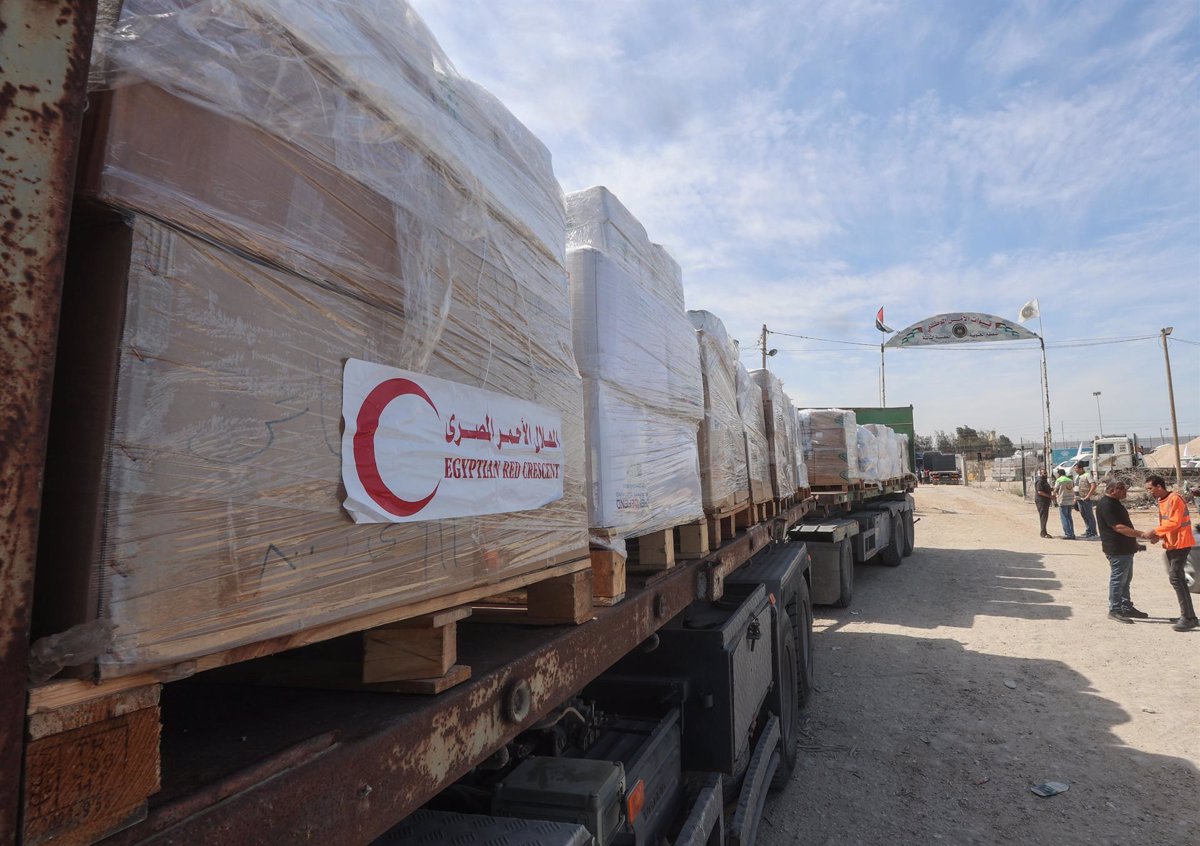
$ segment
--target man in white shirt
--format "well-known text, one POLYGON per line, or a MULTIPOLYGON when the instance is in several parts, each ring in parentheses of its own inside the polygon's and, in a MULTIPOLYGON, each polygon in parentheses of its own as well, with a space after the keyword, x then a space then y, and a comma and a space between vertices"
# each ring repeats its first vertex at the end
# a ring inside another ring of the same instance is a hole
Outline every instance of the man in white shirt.
POLYGON ((1098 537, 1096 521, 1094 514, 1095 503, 1092 498, 1096 491, 1097 487, 1091 475, 1083 464, 1079 462, 1074 466, 1075 474, 1074 485, 1076 501, 1083 520, 1085 524, 1085 532, 1081 537, 1085 539, 1094 539, 1098 537))
POLYGON ((1075 536, 1073 520, 1074 502, 1074 483, 1065 470, 1060 472, 1054 483, 1055 498, 1058 504, 1063 532, 1063 539, 1075 540, 1075 536))

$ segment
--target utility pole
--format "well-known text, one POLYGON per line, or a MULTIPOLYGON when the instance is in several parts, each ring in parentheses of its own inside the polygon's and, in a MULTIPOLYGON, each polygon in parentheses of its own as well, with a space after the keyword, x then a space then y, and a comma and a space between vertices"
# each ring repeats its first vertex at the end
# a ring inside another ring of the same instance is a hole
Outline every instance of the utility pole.
POLYGON ((1023 438, 1020 441, 1020 453, 1021 457, 1020 470, 1022 485, 1022 495, 1023 499, 1027 498, 1026 461, 1025 448, 1023 438))
POLYGON ((1160 329, 1165 361, 1172 427, 1175 457, 1176 481, 1177 486, 1182 486, 1182 471, 1179 439, 1171 369, 1167 338, 1173 332, 1173 327, 1167 327, 1160 329))
POLYGON ((1048 370, 1046 356, 1046 348, 1044 340, 1041 317, 1039 313, 1039 341, 1041 352, 1041 378, 1044 397, 1044 420, 1045 432, 1044 437, 1045 465, 1049 471, 1053 466, 1053 446, 1052 423, 1048 379, 1048 370))
POLYGON ((769 334, 767 326, 764 324, 762 328, 761 338, 760 342, 762 355, 762 369, 767 370, 767 358, 775 356, 779 350, 773 349, 768 350, 767 343, 768 334, 769 334))
POLYGON ((1100 399, 1102 391, 1094 391, 1093 394, 1096 400, 1099 428, 1098 437, 1104 437, 1104 434, 1102 421, 1100 399))

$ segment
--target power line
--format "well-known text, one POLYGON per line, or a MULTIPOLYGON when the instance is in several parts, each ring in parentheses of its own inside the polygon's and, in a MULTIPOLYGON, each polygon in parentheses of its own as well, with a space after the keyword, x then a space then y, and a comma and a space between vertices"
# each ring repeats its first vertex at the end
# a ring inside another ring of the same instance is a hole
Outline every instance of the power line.
POLYGON ((844 344, 849 345, 870 347, 875 348, 878 344, 816 337, 777 331, 768 329, 768 334, 778 335, 808 340, 813 340, 822 342, 844 344))
POLYGON ((1182 343, 1191 345, 1200 346, 1200 342, 1195 341, 1176 337, 1172 335, 1167 339, 1173 342, 1182 343))

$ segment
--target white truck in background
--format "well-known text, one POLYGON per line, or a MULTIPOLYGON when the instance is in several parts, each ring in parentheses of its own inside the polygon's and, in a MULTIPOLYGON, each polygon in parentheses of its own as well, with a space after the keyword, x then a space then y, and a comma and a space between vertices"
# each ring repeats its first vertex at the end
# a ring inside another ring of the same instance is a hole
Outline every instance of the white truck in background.
POLYGON ((1119 436, 1100 436, 1093 439, 1090 460, 1090 471, 1097 480, 1113 473, 1145 466, 1136 436, 1117 435, 1119 436))

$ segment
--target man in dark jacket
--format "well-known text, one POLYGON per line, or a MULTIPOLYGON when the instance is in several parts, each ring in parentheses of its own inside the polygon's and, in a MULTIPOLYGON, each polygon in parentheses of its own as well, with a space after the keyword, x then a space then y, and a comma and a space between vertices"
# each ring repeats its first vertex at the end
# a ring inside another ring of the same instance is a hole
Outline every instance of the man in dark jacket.
POLYGON ((1054 500, 1053 490, 1048 480, 1047 470, 1043 467, 1038 472, 1038 477, 1035 484, 1035 500, 1040 522, 1040 537, 1045 538, 1052 537, 1047 531, 1047 521, 1051 506, 1054 500))
POLYGON ((1097 504, 1095 512, 1102 549, 1110 564, 1109 605, 1109 618, 1120 623, 1130 624, 1135 619, 1145 619, 1149 615, 1133 607, 1130 596, 1130 583, 1132 578, 1134 554, 1141 549, 1136 540, 1142 535, 1132 527, 1132 522, 1123 503, 1127 493, 1126 482, 1113 478, 1106 483, 1104 495, 1097 504))

